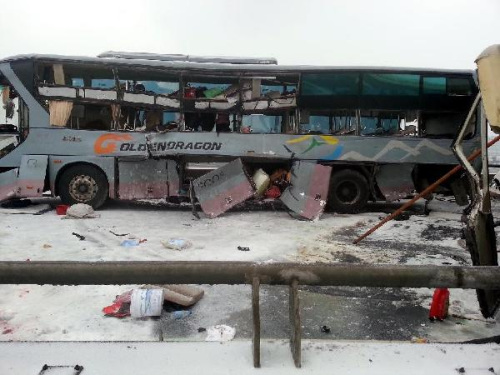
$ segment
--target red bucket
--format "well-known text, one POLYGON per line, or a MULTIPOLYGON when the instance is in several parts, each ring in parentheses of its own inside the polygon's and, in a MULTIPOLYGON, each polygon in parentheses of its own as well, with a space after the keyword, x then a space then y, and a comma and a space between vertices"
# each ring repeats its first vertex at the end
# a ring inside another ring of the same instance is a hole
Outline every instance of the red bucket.
POLYGON ((66 215, 67 209, 71 206, 65 205, 60 205, 56 206, 56 211, 57 215, 66 215))

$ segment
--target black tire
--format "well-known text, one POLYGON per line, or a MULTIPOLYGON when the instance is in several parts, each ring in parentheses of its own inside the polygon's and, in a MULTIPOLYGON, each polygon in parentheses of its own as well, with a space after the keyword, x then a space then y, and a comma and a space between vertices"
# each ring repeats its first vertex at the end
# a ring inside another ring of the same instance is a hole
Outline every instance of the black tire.
POLYGON ((108 197, 109 187, 107 179, 104 173, 99 169, 90 165, 81 164, 70 167, 60 176, 58 183, 58 192, 61 199, 64 204, 70 205, 78 203, 84 203, 89 205, 96 209, 102 206, 108 197))
POLYGON ((339 213, 356 213, 362 210, 365 206, 369 197, 369 191, 368 182, 364 176, 359 172, 354 170, 346 169, 334 173, 331 178, 328 200, 328 207, 332 210, 339 213))

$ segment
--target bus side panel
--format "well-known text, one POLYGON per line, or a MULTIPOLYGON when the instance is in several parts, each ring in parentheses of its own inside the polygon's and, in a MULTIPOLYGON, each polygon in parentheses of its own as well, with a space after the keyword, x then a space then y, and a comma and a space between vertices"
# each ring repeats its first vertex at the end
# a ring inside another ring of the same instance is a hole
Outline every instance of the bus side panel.
POLYGON ((108 181, 109 189, 109 198, 113 199, 116 198, 116 189, 115 166, 115 157, 75 156, 69 156, 49 155, 49 165, 48 167, 50 188, 52 192, 52 195, 56 196, 57 184, 58 179, 66 168, 72 165, 82 164, 93 165, 101 169, 104 173, 108 181))
POLYGON ((22 159, 19 171, 18 183, 19 195, 22 197, 38 197, 42 195, 47 171, 48 157, 47 155, 25 155, 22 159))
POLYGON ((182 196, 181 189, 181 183, 179 173, 179 166, 177 161, 171 159, 167 159, 167 172, 168 178, 167 176, 168 188, 168 197, 178 196, 182 196))
POLYGON ((18 168, 1 173, 0 174, 0 201, 1 201, 17 197, 18 192, 17 186, 18 172, 18 168))
POLYGON ((167 164, 165 160, 155 160, 151 159, 140 161, 128 161, 125 159, 120 159, 118 163, 119 179, 118 195, 120 199, 127 200, 166 198, 168 195, 168 177, 167 164))
POLYGON ((378 170, 375 179, 380 190, 388 202, 407 197, 416 189, 413 182, 412 173, 414 168, 414 164, 391 164, 387 165, 381 165, 378 170))
POLYGON ((48 155, 23 155, 22 158, 20 167, 0 174, 0 201, 13 198, 34 197, 42 196, 47 170, 48 155))

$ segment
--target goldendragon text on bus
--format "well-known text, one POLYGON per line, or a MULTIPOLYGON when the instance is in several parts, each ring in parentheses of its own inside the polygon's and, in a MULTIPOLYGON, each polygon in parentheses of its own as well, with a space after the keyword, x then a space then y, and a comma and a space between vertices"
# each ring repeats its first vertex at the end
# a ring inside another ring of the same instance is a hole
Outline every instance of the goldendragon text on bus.
MULTIPOLYGON (((370 200, 396 200, 420 191, 458 163, 450 146, 478 91, 472 71, 392 68, 281 66, 274 59, 216 58, 107 52, 96 58, 43 55, 24 55, 0 60, 0 87, 3 108, 0 112, 0 200, 39 196, 47 190, 69 205, 80 201, 99 208, 108 198, 127 200, 163 198, 173 201, 198 201, 206 216, 215 217, 249 198, 280 199, 290 210, 307 219, 317 218, 327 206, 338 212, 357 212, 370 200)), ((469 125, 464 146, 467 153, 479 146, 479 106, 469 125)), ((467 180, 459 176, 441 188, 451 190, 459 202, 467 203, 467 180)))

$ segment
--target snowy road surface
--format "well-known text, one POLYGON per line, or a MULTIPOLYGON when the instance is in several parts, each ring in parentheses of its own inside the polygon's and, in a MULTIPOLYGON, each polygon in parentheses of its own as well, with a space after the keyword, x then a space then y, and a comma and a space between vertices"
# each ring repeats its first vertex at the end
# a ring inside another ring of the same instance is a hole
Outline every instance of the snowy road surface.
POLYGON ((72 369, 76 364, 83 367, 82 375, 101 375, 118 374, 122 375, 163 374, 180 373, 184 375, 197 374, 260 374, 287 375, 292 373, 303 374, 343 374, 356 375, 377 374, 382 375, 397 374, 412 375, 416 374, 463 375, 496 375, 500 366, 500 347, 494 344, 484 345, 471 345, 387 343, 374 342, 370 343, 332 342, 317 340, 308 340, 303 342, 301 370, 294 368, 287 340, 264 340, 262 344, 262 368, 253 369, 250 342, 236 340, 220 344, 203 342, 175 343, 10 343, 0 343, 0 352, 10 360, 0 363, 0 373, 12 375, 38 375, 44 364, 52 366, 62 366, 56 374, 74 374, 72 369))
MULTIPOLYGON (((18 209, 0 209, 0 259, 17 261, 38 260, 89 261, 169 260, 273 261, 460 265, 471 264, 461 238, 460 208, 442 197, 431 202, 429 216, 423 215, 423 205, 417 206, 408 220, 389 222, 358 246, 352 245, 352 241, 398 205, 372 205, 368 212, 355 215, 324 214, 319 221, 311 222, 294 220, 283 209, 235 210, 215 219, 194 220, 189 208, 173 208, 168 205, 111 203, 99 212, 100 218, 80 220, 64 220, 53 211, 38 215, 32 215, 46 208, 47 201, 42 200, 39 205, 18 209), (160 242, 172 238, 185 238, 193 244, 191 248, 180 251, 166 249, 160 242), (135 247, 122 247, 119 243, 128 238, 148 240, 135 247), (250 247, 250 251, 238 251, 238 246, 250 247)), ((173 319, 171 312, 165 311, 161 318, 140 320, 129 318, 120 319, 104 317, 100 309, 112 303, 115 296, 135 286, 70 286, 2 285, 0 289, 0 341, 203 341, 206 334, 197 330, 216 324, 225 324, 236 328, 236 340, 251 337, 250 290, 248 286, 202 286, 206 296, 193 308, 190 316, 180 320, 173 319)), ((432 290, 421 289, 302 287, 300 293, 304 339, 385 340, 409 340, 421 337, 432 342, 456 342, 500 334, 499 318, 486 321, 480 316, 474 290, 451 290, 451 312, 461 317, 451 317, 444 322, 430 323, 427 317, 432 290), (319 328, 324 325, 330 327, 330 333, 323 333, 319 328)), ((263 338, 281 339, 288 336, 287 309, 288 297, 286 289, 279 287, 263 287, 261 294, 263 338)), ((500 215, 500 205, 495 202, 495 212, 500 215)))

